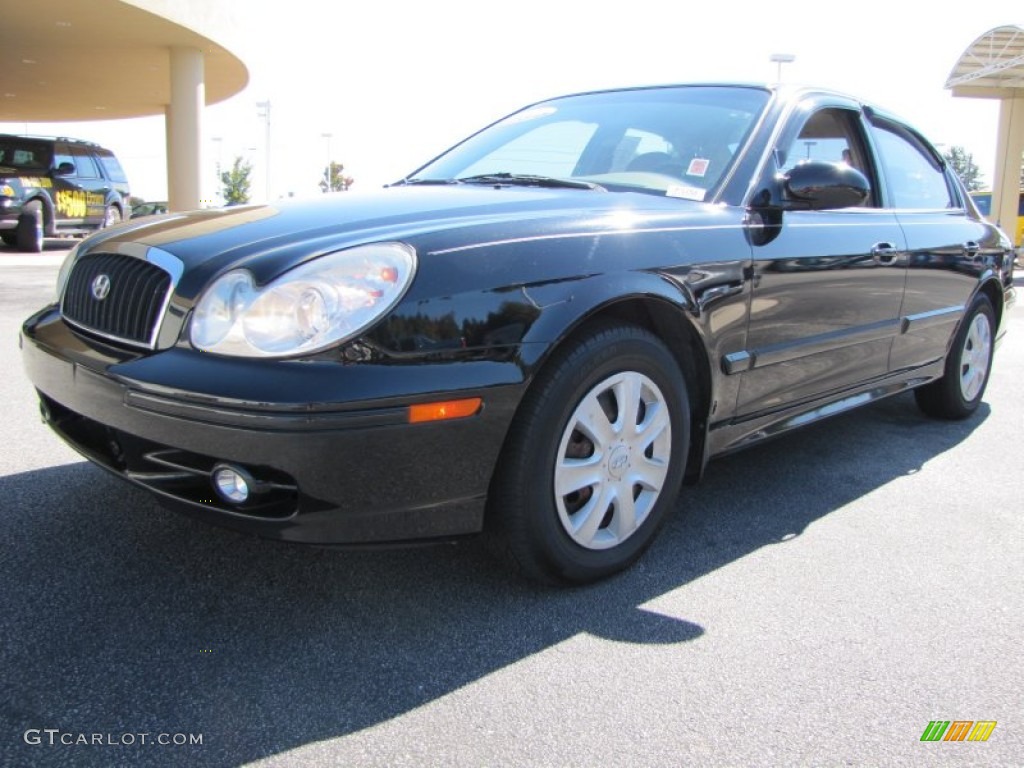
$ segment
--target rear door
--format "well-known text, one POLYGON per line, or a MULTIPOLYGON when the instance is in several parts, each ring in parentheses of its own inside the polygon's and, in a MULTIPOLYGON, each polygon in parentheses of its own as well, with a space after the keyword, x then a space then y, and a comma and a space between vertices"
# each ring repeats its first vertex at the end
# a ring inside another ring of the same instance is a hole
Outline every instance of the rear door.
POLYGON ((83 194, 86 212, 85 216, 86 226, 99 228, 103 224, 107 199, 107 195, 110 191, 110 183, 104 178, 98 162, 92 151, 86 144, 71 145, 71 149, 77 171, 77 180, 83 194))
POLYGON ((909 265, 904 302, 901 313, 901 335, 897 337, 892 352, 891 367, 895 370, 910 369, 941 359, 945 355, 952 336, 984 274, 992 269, 1002 250, 992 228, 970 215, 961 189, 950 177, 940 156, 915 132, 898 122, 875 116, 871 121, 871 135, 881 159, 886 191, 905 234, 909 253, 909 265))

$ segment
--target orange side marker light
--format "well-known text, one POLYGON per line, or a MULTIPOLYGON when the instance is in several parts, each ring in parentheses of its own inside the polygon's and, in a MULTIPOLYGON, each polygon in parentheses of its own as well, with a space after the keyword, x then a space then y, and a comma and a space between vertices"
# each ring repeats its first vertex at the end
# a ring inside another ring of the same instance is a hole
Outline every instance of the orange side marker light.
POLYGON ((419 423, 457 419, 472 416, 479 412, 482 404, 482 398, 468 398, 464 399, 420 404, 410 406, 408 419, 408 423, 419 423))

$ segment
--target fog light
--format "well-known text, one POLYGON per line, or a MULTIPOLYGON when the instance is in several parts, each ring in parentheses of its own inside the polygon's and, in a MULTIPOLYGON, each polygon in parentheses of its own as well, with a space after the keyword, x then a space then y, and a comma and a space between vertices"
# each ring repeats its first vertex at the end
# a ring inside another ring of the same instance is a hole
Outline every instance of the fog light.
POLYGON ((211 474, 213 485, 218 494, 225 500, 234 504, 241 504, 248 499, 254 488, 254 480, 248 473, 239 468, 222 464, 214 467, 211 474))

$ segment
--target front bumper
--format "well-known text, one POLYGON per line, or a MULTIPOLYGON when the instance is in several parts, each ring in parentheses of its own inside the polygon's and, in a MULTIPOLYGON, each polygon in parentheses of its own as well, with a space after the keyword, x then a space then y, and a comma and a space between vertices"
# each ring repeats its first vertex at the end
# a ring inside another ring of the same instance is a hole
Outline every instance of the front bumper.
POLYGON ((49 308, 26 321, 21 341, 25 370, 39 392, 44 419, 70 445, 96 464, 156 494, 165 505, 209 522, 271 538, 318 544, 367 544, 452 537, 481 531, 487 488, 523 386, 521 368, 512 361, 480 360, 412 365, 374 365, 325 362, 236 361, 178 348, 134 359, 80 338, 49 308), (484 405, 476 416, 443 422, 408 424, 408 405, 456 397, 481 397, 484 405), (216 494, 209 476, 214 466, 225 462, 240 467, 259 480, 264 491, 242 505, 231 504, 216 494))

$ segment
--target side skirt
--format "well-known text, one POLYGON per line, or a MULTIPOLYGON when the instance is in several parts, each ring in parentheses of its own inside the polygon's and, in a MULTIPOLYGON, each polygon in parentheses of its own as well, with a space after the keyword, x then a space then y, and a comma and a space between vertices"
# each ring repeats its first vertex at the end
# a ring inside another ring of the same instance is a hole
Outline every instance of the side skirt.
POLYGON ((861 385, 857 387, 776 411, 762 412, 738 419, 713 424, 709 430, 705 454, 708 459, 734 452, 764 440, 776 437, 792 430, 917 387, 943 376, 944 360, 940 359, 932 363, 909 371, 902 371, 861 385))

